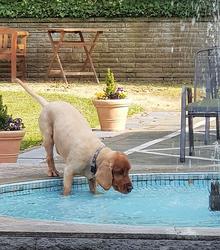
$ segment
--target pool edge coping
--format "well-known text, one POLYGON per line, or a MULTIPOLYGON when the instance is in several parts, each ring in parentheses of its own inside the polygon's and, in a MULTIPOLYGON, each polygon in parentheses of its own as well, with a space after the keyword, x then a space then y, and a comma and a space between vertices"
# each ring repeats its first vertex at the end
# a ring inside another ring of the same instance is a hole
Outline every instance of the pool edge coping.
POLYGON ((118 238, 147 239, 166 239, 203 240, 220 240, 220 229, 216 228, 198 228, 184 227, 186 228, 178 227, 143 227, 135 226, 109 225, 101 225, 65 223, 58 222, 44 221, 36 221, 28 219, 16 219, 8 217, 0 217, 0 236, 27 237, 62 237, 83 238, 87 237, 92 238, 118 238))

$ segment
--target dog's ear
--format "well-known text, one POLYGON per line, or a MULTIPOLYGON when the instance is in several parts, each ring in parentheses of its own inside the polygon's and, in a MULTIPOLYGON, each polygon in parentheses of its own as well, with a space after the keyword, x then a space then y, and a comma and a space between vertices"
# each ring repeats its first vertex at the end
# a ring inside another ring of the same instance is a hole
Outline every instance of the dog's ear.
POLYGON ((112 184, 112 180, 113 176, 112 175, 112 171, 111 164, 106 162, 104 162, 98 167, 96 175, 96 179, 97 183, 101 186, 106 190, 109 190, 111 188, 112 184))

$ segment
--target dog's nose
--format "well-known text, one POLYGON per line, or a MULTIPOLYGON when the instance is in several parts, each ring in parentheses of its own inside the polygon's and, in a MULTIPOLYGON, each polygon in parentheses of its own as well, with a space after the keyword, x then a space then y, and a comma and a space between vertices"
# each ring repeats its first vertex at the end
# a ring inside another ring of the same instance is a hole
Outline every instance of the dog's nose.
POLYGON ((133 187, 134 186, 130 185, 127 187, 127 191, 128 193, 132 191, 133 187))

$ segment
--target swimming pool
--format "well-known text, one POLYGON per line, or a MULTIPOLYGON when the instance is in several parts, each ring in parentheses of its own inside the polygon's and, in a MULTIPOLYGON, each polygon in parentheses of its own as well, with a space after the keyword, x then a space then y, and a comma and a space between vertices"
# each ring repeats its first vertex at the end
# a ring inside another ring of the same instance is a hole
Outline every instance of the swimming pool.
POLYGON ((3 185, 0 186, 0 216, 8 216, 18 218, 27 218, 39 220, 44 220, 59 221, 71 223, 92 224, 120 224, 136 226, 152 226, 165 227, 169 226, 190 227, 220 227, 220 212, 213 212, 209 210, 209 189, 211 180, 220 180, 220 174, 216 173, 207 173, 175 174, 139 174, 131 175, 134 188, 130 194, 126 195, 117 192, 113 190, 106 192, 99 189, 100 194, 94 195, 89 192, 86 178, 80 177, 74 179, 74 185, 72 195, 65 197, 61 196, 62 190, 62 180, 58 179, 35 181, 22 183, 3 185))

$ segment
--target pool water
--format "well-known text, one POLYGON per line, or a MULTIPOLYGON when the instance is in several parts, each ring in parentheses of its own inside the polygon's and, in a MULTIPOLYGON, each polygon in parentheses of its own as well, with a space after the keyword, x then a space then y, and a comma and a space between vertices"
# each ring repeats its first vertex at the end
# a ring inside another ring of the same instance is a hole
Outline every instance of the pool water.
MULTIPOLYGON (((140 226, 170 226, 193 227, 220 227, 220 212, 213 212, 209 210, 209 191, 210 183, 214 176, 196 174, 196 176, 180 175, 136 175, 133 179, 133 184, 134 188, 131 193, 125 195, 112 190, 107 192, 100 190, 100 194, 94 195, 89 192, 87 184, 82 184, 75 186, 71 195, 66 198, 61 195, 63 182, 59 181, 59 185, 56 184, 49 187, 38 187, 26 189, 22 188, 17 184, 16 188, 7 192, 0 193, 0 216, 11 216, 19 218, 43 219, 73 223, 112 224, 122 224, 140 226)), ((220 179, 215 174, 215 179, 220 179)))

